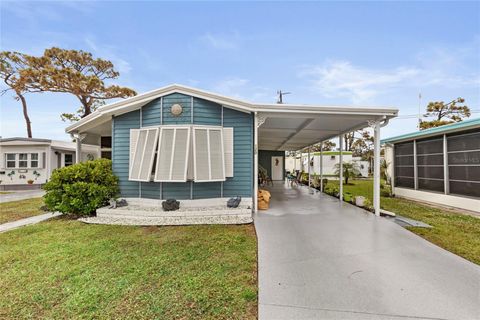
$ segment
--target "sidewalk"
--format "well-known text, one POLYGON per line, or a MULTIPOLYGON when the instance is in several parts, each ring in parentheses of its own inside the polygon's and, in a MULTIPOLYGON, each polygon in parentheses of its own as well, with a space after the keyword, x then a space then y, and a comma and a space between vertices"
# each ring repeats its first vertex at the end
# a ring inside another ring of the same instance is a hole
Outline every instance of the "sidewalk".
POLYGON ((0 224, 0 233, 8 231, 24 226, 32 224, 35 224, 49 219, 55 217, 59 216, 62 214, 59 212, 56 212, 52 213, 48 213, 31 217, 15 221, 2 224, 0 224))

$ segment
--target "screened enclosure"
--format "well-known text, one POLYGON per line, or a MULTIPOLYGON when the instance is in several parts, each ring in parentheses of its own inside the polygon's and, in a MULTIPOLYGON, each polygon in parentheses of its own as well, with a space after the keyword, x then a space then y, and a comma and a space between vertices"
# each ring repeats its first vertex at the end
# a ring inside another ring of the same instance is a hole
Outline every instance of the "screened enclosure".
POLYGON ((480 197, 480 130, 476 130, 462 133, 450 134, 400 143, 394 145, 394 170, 395 176, 394 183, 395 187, 409 188, 418 190, 431 191, 464 196, 480 197))

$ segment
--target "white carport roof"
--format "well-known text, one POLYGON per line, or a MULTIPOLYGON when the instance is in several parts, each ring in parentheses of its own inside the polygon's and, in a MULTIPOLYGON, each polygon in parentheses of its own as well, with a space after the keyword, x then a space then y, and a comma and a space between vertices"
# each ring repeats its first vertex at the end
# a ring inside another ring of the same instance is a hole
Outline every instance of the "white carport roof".
POLYGON ((110 122, 112 117, 138 109, 155 99, 173 93, 180 93, 216 102, 226 107, 244 112, 257 113, 259 129, 258 133, 259 143, 258 148, 265 150, 297 150, 310 145, 333 138, 343 133, 366 127, 370 121, 381 121, 396 117, 398 110, 393 108, 329 106, 313 105, 281 104, 266 104, 252 103, 181 85, 175 84, 145 93, 101 107, 91 114, 66 128, 66 133, 80 133, 89 132, 110 122))

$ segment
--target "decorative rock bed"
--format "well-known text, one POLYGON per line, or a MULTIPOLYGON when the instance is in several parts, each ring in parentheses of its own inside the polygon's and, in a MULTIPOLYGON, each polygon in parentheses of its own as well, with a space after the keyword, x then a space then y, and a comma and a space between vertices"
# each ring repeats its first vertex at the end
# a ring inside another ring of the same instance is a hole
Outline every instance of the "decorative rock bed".
POLYGON ((149 203, 143 205, 137 201, 132 201, 127 206, 119 207, 114 209, 107 207, 97 209, 97 216, 78 219, 82 222, 96 224, 129 225, 147 226, 156 225, 184 225, 207 224, 245 224, 253 222, 251 208, 247 205, 241 205, 237 208, 229 208, 225 205, 199 206, 193 206, 191 203, 185 206, 181 205, 179 210, 171 211, 163 211, 162 207, 155 203, 149 203))

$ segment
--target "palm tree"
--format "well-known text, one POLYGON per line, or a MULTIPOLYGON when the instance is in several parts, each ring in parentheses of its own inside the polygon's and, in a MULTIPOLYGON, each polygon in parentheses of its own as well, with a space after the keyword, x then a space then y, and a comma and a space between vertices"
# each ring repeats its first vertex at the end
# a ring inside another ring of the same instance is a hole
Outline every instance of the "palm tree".
MULTIPOLYGON (((361 173, 359 169, 358 164, 354 162, 344 162, 343 165, 343 176, 345 180, 345 184, 349 184, 348 183, 349 178, 352 178, 361 175, 361 173)), ((335 174, 338 175, 340 174, 340 163, 336 163, 338 164, 335 164, 335 174)))

